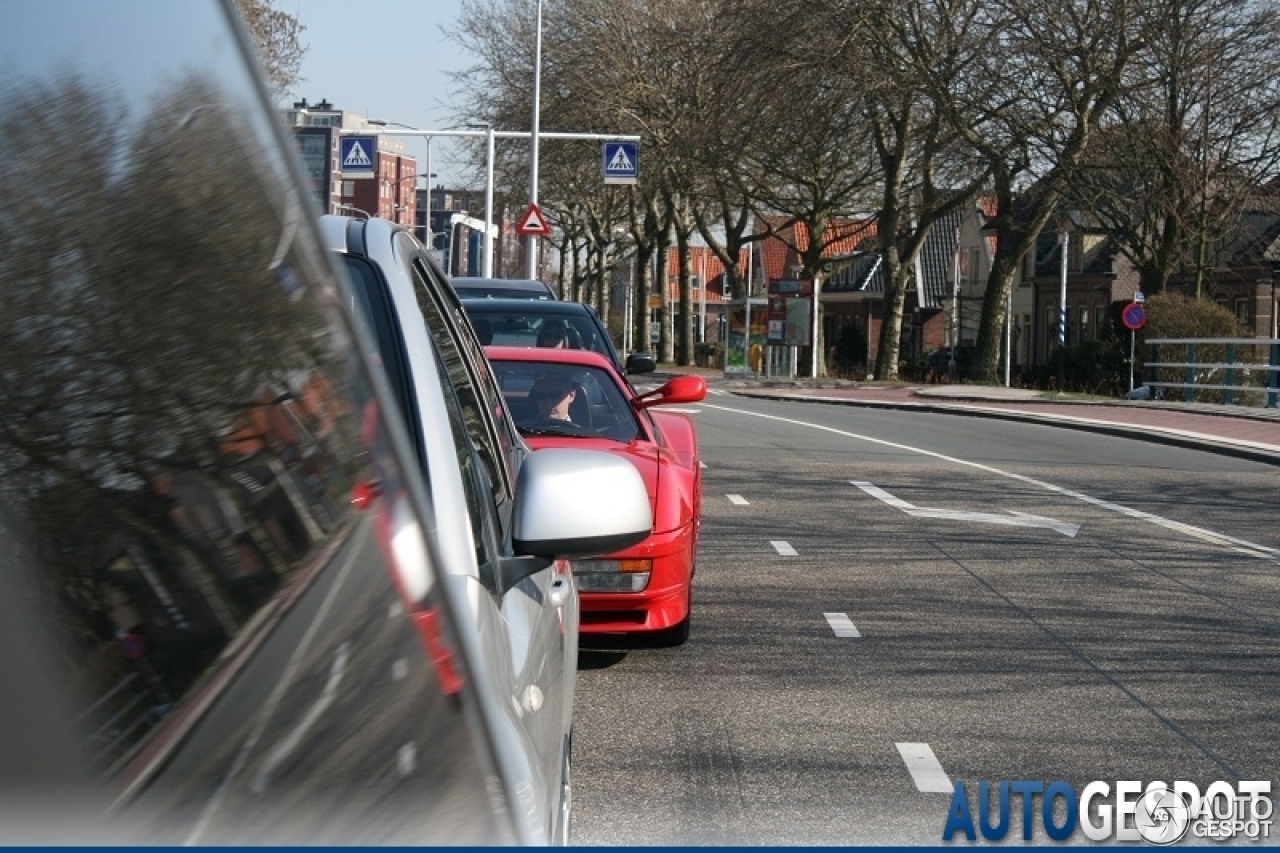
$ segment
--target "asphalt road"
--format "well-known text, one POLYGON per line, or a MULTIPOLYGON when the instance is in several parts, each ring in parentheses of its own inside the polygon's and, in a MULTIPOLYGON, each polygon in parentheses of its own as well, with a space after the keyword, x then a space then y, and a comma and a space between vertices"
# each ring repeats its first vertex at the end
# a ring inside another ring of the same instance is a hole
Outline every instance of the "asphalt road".
MULTIPOLYGON (((695 583, 693 636, 682 649, 602 649, 583 653, 575 718, 574 843, 789 845, 940 844, 955 781, 1066 780, 1077 792, 1091 780, 1190 780, 1203 789, 1214 780, 1276 780, 1280 759, 1278 646, 1280 539, 1272 512, 1277 469, 1258 462, 1039 425, 946 415, 774 401, 715 394, 694 408, 704 464, 704 518, 695 583)), ((1022 819, 1015 801, 1009 837, 1021 843, 1022 819)), ((1035 840, 1048 841, 1036 817, 1035 840)))

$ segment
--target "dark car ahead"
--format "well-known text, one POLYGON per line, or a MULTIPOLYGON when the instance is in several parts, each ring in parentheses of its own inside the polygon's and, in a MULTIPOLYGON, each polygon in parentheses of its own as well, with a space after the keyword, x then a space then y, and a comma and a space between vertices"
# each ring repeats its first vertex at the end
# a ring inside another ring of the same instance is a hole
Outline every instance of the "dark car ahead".
MULTIPOLYGON (((498 396, 477 389, 495 382, 470 328, 454 318, 413 340, 382 338, 358 302, 386 295, 354 282, 348 262, 331 251, 297 147, 274 110, 232 0, 33 3, 0 32, 6 74, 0 80, 0 189, 9 210, 0 233, 0 722, 0 845, 293 845, 544 844, 566 840, 577 593, 555 564, 644 539, 652 523, 647 496, 632 467, 603 453, 528 454, 498 396), (383 345, 406 347, 412 370, 391 372, 383 345)), ((415 259, 426 252, 387 225, 352 225, 365 257, 415 259)), ((418 295, 462 313, 441 274, 418 295)))
POLYGON ((461 299, 503 298, 537 300, 557 300, 556 293, 551 286, 539 280, 468 277, 452 277, 451 283, 461 299))
POLYGON ((525 347, 554 346, 595 351, 606 357, 624 376, 654 372, 657 361, 649 354, 631 353, 623 360, 599 315, 590 307, 582 303, 569 301, 542 301, 507 299, 463 299, 463 306, 484 345, 525 347))

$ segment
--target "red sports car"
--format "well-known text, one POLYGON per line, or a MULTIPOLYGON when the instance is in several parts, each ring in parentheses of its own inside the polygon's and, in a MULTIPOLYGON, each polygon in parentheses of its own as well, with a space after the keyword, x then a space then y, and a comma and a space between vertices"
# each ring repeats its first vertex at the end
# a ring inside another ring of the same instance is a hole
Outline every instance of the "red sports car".
POLYGON ((637 394, 605 357, 582 349, 493 347, 485 348, 517 425, 532 449, 569 446, 608 450, 626 458, 638 469, 646 484, 654 513, 651 535, 637 545, 600 559, 572 561, 581 601, 581 631, 583 635, 622 634, 641 636, 655 645, 680 646, 689 636, 691 587, 701 515, 701 470, 694 424, 686 414, 660 410, 660 405, 698 402, 706 396, 705 380, 691 375, 674 377, 656 390, 637 394))

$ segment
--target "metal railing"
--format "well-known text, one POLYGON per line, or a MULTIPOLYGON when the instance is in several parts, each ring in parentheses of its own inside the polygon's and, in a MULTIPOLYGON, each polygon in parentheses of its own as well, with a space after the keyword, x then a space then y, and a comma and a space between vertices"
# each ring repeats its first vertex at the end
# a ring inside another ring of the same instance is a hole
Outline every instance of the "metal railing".
POLYGON ((1230 405, 1261 405, 1267 408, 1277 408, 1280 400, 1280 339, 1262 338, 1171 338, 1147 340, 1149 356, 1145 366, 1148 378, 1145 384, 1163 394, 1164 399, 1174 398, 1168 391, 1180 389, 1185 402, 1203 402, 1230 405))

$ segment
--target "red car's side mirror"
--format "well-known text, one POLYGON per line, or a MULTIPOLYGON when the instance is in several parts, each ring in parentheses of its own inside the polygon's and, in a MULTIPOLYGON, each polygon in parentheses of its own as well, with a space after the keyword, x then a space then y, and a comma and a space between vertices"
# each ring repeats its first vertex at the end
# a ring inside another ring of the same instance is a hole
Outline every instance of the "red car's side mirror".
POLYGON ((699 402, 705 398, 707 389, 706 382, 702 377, 694 375, 682 375, 673 378, 659 388, 636 397, 632 403, 638 410, 657 405, 699 402))

